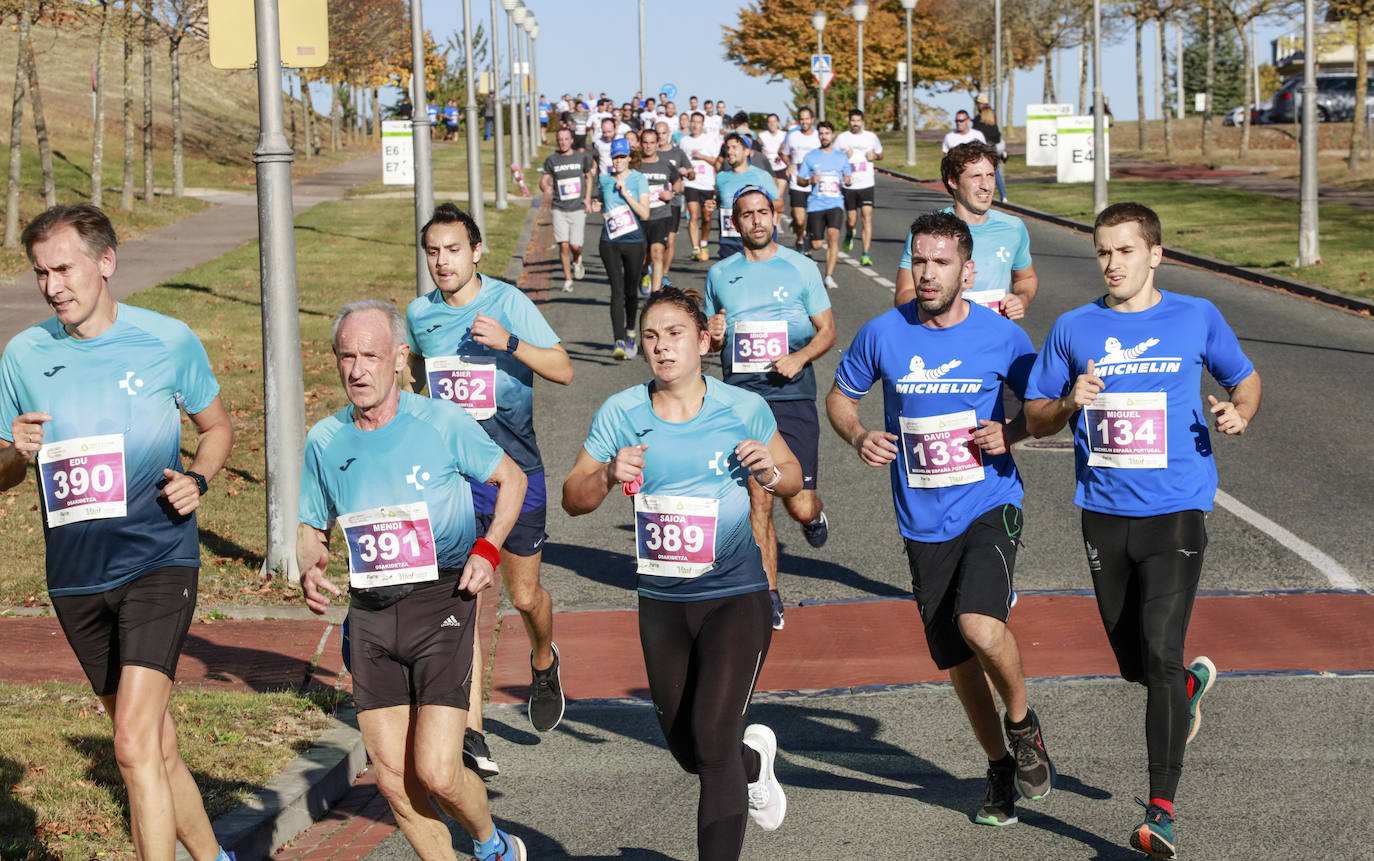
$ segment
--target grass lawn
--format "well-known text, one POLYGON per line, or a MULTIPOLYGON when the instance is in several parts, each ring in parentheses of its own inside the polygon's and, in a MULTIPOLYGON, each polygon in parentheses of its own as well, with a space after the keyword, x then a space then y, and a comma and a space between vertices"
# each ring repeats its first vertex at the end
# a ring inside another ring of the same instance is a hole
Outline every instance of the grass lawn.
MULTIPOLYGON (((226 470, 213 481, 199 511, 203 566, 200 581, 201 605, 299 602, 299 590, 283 582, 264 582, 258 577, 265 545, 264 437, 262 424, 261 333, 258 245, 255 241, 135 296, 130 302, 182 319, 194 329, 207 350, 239 436, 226 470)), ((307 420, 310 424, 346 405, 329 347, 329 323, 342 303, 363 298, 384 299, 402 308, 414 297, 413 204, 410 200, 353 200, 321 203, 296 220, 297 271, 307 420)), ((10 548, 6 564, 0 570, 0 605, 46 606, 43 538, 38 519, 35 482, 31 471, 25 483, 0 497, 0 543, 10 548)), ((516 205, 504 211, 487 208, 487 252, 478 268, 486 274, 500 276, 510 259, 528 208, 516 205)), ((184 419, 183 440, 195 440, 194 427, 184 419)), ((182 446, 189 463, 191 450, 182 446)))
MULTIPOLYGON (((7 790, 0 797, 0 857, 38 859, 134 858, 128 827, 127 797, 114 755, 111 722, 88 687, 52 683, 35 686, 0 685, 0 784, 7 790)), ((225 814, 279 772, 325 730, 338 703, 336 694, 257 693, 178 691, 172 694, 171 709, 178 726, 180 751, 201 790, 210 819, 225 814)))
MULTIPOLYGON (((1299 268, 1292 264, 1297 259, 1299 202, 1256 193, 1204 187, 1181 182, 1127 179, 1109 182, 1109 203, 1135 199, 1155 209, 1162 219, 1165 244, 1240 265, 1302 280, 1351 295, 1374 298, 1374 211, 1352 207, 1328 205, 1320 206, 1320 239, 1322 264, 1299 268)), ((1043 211, 1089 223, 1093 221, 1091 184, 1023 183, 1009 190, 1014 201, 1043 211)))

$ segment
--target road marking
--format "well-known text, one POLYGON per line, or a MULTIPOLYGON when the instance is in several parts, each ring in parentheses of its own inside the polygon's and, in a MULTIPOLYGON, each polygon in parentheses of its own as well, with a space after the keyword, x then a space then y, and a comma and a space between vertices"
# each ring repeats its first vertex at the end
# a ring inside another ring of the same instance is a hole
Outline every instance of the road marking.
POLYGON ((1285 528, 1245 505, 1219 488, 1216 493, 1216 503, 1271 537, 1292 551, 1323 574, 1335 589, 1367 591, 1339 562, 1285 528))
POLYGON ((876 282, 884 287, 895 288, 895 282, 879 275, 872 276, 876 282))
POLYGON ((858 259, 853 257, 844 251, 838 252, 838 259, 854 267, 881 286, 887 287, 891 291, 895 291, 895 283, 879 274, 876 269, 869 267, 863 267, 858 259))

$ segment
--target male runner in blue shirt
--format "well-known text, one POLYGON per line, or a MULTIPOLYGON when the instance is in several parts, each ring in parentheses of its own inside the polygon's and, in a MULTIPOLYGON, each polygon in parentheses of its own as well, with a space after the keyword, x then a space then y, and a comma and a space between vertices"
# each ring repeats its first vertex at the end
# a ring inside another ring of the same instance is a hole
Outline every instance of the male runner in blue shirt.
POLYGON ((806 200, 807 232, 810 238, 812 253, 820 248, 823 240, 826 244, 824 285, 829 289, 837 289, 838 285, 833 276, 838 259, 840 231, 845 222, 845 207, 843 189, 852 183, 852 168, 846 155, 834 149, 835 133, 833 125, 824 120, 816 125, 820 148, 808 152, 797 167, 796 178, 799 185, 810 190, 806 200))

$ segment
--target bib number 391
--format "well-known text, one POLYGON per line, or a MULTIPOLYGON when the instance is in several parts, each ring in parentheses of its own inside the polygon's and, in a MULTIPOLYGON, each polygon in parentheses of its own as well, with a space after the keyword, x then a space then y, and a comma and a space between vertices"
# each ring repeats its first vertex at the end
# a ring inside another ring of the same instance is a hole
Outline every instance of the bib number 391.
POLYGON ((431 397, 451 401, 460 405, 476 419, 483 420, 491 418, 496 412, 496 365, 494 359, 456 356, 426 358, 425 363, 427 380, 431 397))
POLYGON ((719 500, 702 498, 641 494, 634 496, 638 573, 662 577, 693 578, 699 576, 714 567, 714 549, 719 500))
POLYGON ((38 454, 39 473, 48 528, 54 528, 76 522, 125 516, 127 508, 123 439, 121 433, 79 438, 43 445, 38 454))
POLYGON ((1090 466, 1133 469, 1164 468, 1168 467, 1167 436, 1167 395, 1163 392, 1143 393, 1100 393, 1094 402, 1082 411, 1088 441, 1090 466))
POLYGON ((899 419, 908 486, 914 488, 936 488, 970 484, 983 480, 982 452, 973 440, 973 433, 978 427, 975 411, 967 410, 961 412, 931 417, 899 419))
POLYGON ((405 505, 384 507, 339 516, 338 521, 344 533, 349 555, 350 586, 361 589, 438 580, 437 556, 426 503, 418 502, 405 505))

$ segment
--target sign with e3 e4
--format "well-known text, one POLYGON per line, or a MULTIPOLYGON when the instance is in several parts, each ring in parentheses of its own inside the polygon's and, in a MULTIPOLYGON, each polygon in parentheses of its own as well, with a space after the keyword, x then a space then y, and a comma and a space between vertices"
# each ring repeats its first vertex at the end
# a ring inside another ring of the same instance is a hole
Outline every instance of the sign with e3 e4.
MULTIPOLYGON (((1098 154, 1094 151, 1093 128, 1093 116, 1069 116, 1059 118, 1056 127, 1057 146, 1057 183, 1093 182, 1094 161, 1098 154)), ((1100 154, 1108 162, 1104 165, 1109 177, 1109 137, 1104 129, 1104 151, 1100 154)))
POLYGON ((1032 166, 1054 166, 1058 165, 1057 150, 1057 124, 1059 117, 1073 116, 1074 106, 1065 104, 1033 104, 1027 106, 1026 164, 1032 166))

